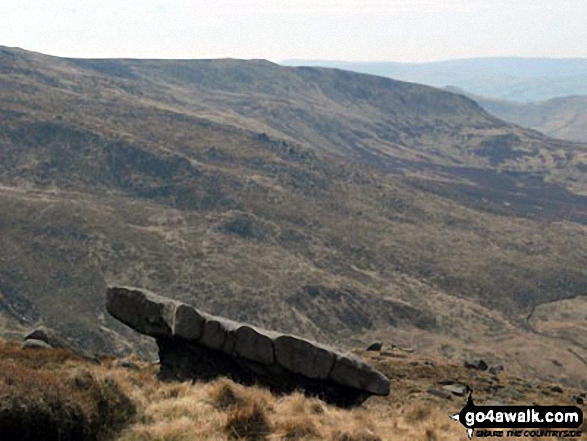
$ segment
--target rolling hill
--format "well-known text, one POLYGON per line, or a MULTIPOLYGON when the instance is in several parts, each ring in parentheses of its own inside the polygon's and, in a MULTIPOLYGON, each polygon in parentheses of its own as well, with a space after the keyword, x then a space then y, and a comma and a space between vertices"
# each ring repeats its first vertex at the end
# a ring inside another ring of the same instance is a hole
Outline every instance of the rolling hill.
POLYGON ((377 338, 455 357, 473 353, 506 360, 510 369, 526 370, 536 350, 547 351, 549 358, 531 367, 532 373, 577 382, 584 378, 586 348, 581 339, 581 314, 568 316, 560 333, 565 307, 585 311, 587 240, 587 146, 544 137, 493 117, 469 98, 434 88, 333 69, 284 67, 261 60, 97 60, 56 58, 12 48, 0 48, 0 322, 7 337, 40 323, 56 328, 90 349, 118 353, 137 351, 148 354, 153 348, 104 314, 104 294, 107 284, 136 285, 191 303, 212 313, 349 347, 377 338), (542 310, 545 304, 561 307, 552 324, 542 310), (502 345, 504 341, 516 342, 517 348, 502 345))

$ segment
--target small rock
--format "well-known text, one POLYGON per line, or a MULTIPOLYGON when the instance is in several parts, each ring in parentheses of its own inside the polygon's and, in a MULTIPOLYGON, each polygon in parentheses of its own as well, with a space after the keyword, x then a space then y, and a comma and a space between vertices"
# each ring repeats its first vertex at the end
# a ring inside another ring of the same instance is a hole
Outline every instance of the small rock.
POLYGON ((443 385, 448 385, 455 384, 455 380, 440 380, 439 382, 438 380, 438 384, 443 385))
POLYGON ((452 397, 451 393, 446 391, 434 388, 431 388, 427 390, 427 394, 428 393, 434 396, 449 400, 453 398, 452 397))
POLYGON ((372 343, 369 347, 367 347, 366 351, 381 351, 383 344, 380 342, 374 342, 376 343, 372 343))
POLYGON ((120 360, 117 364, 117 366, 128 369, 138 371, 140 371, 140 367, 136 364, 133 362, 129 360, 120 360))
POLYGON ((503 398, 510 401, 519 401, 523 399, 524 397, 525 396, 515 389, 510 387, 506 388, 501 388, 498 393, 499 393, 500 398, 503 398))
POLYGON ((487 363, 483 360, 482 359, 478 360, 473 360, 467 359, 469 360, 465 360, 464 365, 466 368, 478 370, 483 371, 487 371, 488 367, 487 363))
POLYGON ((53 347, 49 344, 42 340, 34 339, 27 339, 22 343, 21 348, 22 349, 52 349, 53 347))
POLYGON ((559 386, 552 386, 550 390, 553 392, 558 393, 562 393, 564 392, 562 388, 559 386))
POLYGON ((467 392, 467 388, 465 385, 459 384, 450 384, 448 385, 444 385, 442 389, 454 395, 459 396, 465 396, 467 392))
POLYGON ((479 360, 479 362, 477 366, 477 370, 484 371, 486 371, 487 370, 489 366, 487 364, 484 360, 479 360))
POLYGON ((413 353, 416 351, 413 348, 409 347, 404 347, 406 348, 402 348, 400 349, 404 352, 413 353))
POLYGON ((494 375, 496 375, 500 372, 504 371, 504 367, 501 365, 496 365, 498 366, 493 366, 489 368, 489 372, 494 375))
POLYGON ((481 405, 486 406, 506 406, 506 405, 503 401, 492 399, 488 400, 488 401, 481 403, 481 405))
POLYGON ((408 355, 397 352, 383 351, 381 351, 380 354, 382 356, 399 359, 406 359, 408 355))
POLYGON ((574 398, 576 403, 580 405, 583 405, 585 402, 584 398, 583 398, 580 396, 575 396, 574 398))

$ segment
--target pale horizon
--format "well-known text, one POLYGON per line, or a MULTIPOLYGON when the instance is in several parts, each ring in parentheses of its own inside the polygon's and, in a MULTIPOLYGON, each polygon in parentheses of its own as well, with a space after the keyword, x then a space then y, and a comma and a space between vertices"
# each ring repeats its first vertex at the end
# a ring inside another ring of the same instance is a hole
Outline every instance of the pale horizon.
POLYGON ((291 60, 322 60, 342 62, 401 62, 420 63, 474 58, 587 58, 587 30, 583 18, 587 11, 583 0, 560 0, 556 2, 541 0, 512 2, 508 0, 405 0, 401 1, 363 0, 253 0, 244 4, 235 0, 169 1, 154 0, 117 2, 112 0, 94 1, 57 0, 52 2, 4 0, 0 6, 0 45, 63 57, 89 58, 188 59, 216 58, 265 59, 276 62, 291 60))

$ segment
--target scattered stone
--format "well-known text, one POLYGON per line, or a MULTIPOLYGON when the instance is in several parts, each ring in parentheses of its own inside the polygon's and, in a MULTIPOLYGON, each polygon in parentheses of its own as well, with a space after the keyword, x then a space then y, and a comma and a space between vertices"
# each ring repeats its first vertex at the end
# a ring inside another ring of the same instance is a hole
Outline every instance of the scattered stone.
POLYGON ((479 362, 477 366, 477 370, 484 371, 486 371, 487 370, 489 366, 487 364, 484 360, 479 360, 479 362))
POLYGON ((28 339, 24 340, 21 346, 22 349, 50 349, 53 347, 44 341, 36 339, 32 339, 28 339))
POLYGON ((579 396, 575 396, 574 398, 576 403, 580 405, 583 405, 585 403, 585 399, 583 397, 579 396))
POLYGON ((133 362, 129 360, 124 359, 117 362, 117 366, 123 368, 136 371, 140 371, 140 367, 136 364, 133 362))
POLYGON ((380 354, 381 356, 390 357, 388 358, 405 359, 409 357, 405 354, 404 354, 397 352, 382 351, 380 354))
POLYGON ((456 383, 458 384, 454 384, 444 385, 442 389, 454 395, 461 397, 466 395, 467 393, 467 386, 460 384, 456 383))
POLYGON ((524 399, 524 395, 514 388, 512 387, 505 387, 501 386, 498 390, 499 399, 500 398, 502 398, 511 402, 521 401, 524 399))
POLYGON ((450 392, 434 388, 431 388, 427 390, 427 393, 437 397, 449 400, 453 398, 450 392))
POLYGON ((485 371, 489 368, 488 367, 487 363, 483 360, 482 359, 476 360, 467 359, 466 361, 465 359, 464 366, 467 368, 481 371, 485 371))
POLYGON ((481 405, 486 406, 506 406, 507 404, 502 401, 493 399, 491 399, 482 403, 481 404, 481 405))
POLYGON ((405 348, 400 348, 403 352, 412 353, 416 352, 415 351, 413 348, 409 347, 403 347, 405 348))
POLYGON ((494 375, 496 375, 501 372, 504 371, 504 367, 501 365, 496 365, 498 366, 493 366, 489 368, 489 372, 494 375))
POLYGON ((356 356, 342 353, 320 344, 296 336, 277 333, 204 313, 188 305, 136 288, 112 287, 107 290, 107 310, 114 317, 139 332, 156 338, 159 350, 160 366, 159 378, 183 381, 227 376, 243 384, 263 383, 276 392, 290 392, 301 389, 330 403, 346 407, 360 404, 371 395, 388 395, 390 391, 389 379, 369 366, 356 356))
POLYGON ((556 386, 553 386, 549 389, 553 392, 558 393, 560 394, 564 392, 562 388, 560 386, 554 385, 556 386))
POLYGON ((380 342, 376 342, 367 347, 366 351, 381 351, 383 344, 380 342))

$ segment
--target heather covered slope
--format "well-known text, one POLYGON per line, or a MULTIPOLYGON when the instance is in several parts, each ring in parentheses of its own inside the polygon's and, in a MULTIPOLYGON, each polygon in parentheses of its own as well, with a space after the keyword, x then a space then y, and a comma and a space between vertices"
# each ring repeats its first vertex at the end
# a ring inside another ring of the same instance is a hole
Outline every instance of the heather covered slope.
MULTIPOLYGON (((8 332, 40 322, 56 328, 98 350, 124 351, 139 340, 103 314, 106 284, 141 286, 220 315, 347 346, 377 336, 388 339, 418 334, 420 343, 437 350, 436 338, 459 353, 475 350, 491 339, 528 335, 529 347, 550 348, 563 365, 542 365, 539 374, 582 378, 585 366, 567 348, 582 356, 582 341, 573 338, 574 324, 554 338, 534 334, 525 319, 538 305, 584 296, 587 280, 584 263, 587 255, 585 182, 583 146, 549 139, 496 120, 467 98, 426 87, 340 71, 280 67, 264 61, 211 60, 204 61, 74 60, 60 59, 4 48, 0 57, 0 314, 8 332)), ((528 354, 510 355, 522 367, 528 354)), ((507 357, 497 343, 490 350, 507 357)), ((551 332, 545 325, 536 332, 551 332)))

